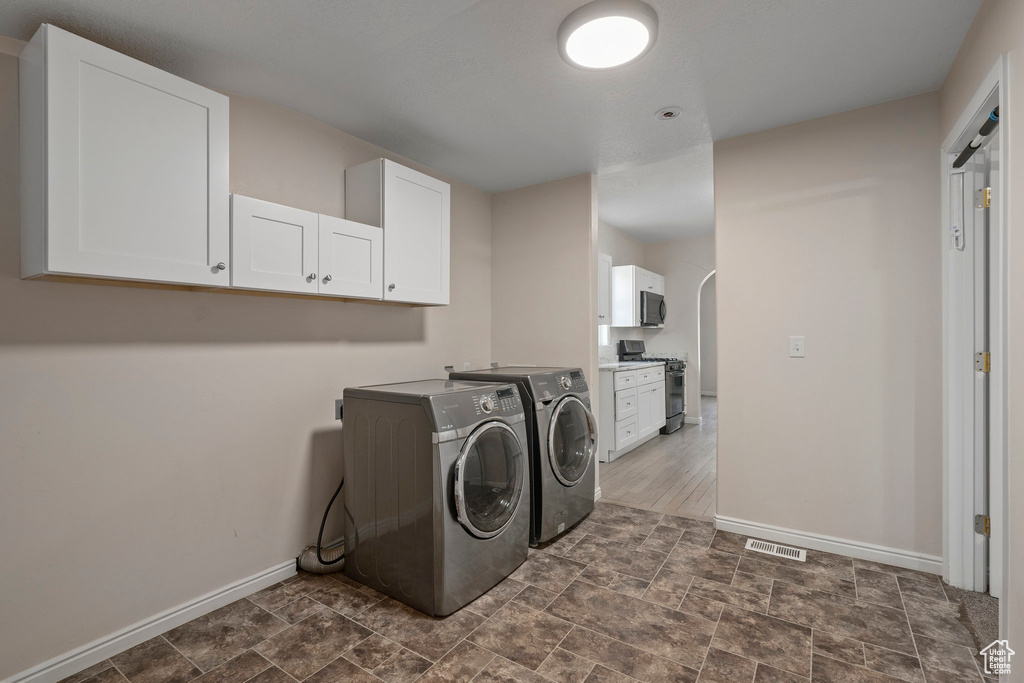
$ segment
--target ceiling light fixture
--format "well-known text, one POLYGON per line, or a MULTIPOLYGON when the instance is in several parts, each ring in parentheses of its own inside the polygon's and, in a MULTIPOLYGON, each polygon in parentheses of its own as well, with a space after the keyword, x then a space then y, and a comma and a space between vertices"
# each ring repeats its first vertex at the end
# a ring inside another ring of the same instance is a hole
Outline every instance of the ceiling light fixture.
POLYGON ((594 0, 574 10, 567 16, 558 29, 558 42, 560 54, 571 65, 578 68, 592 70, 602 70, 624 65, 637 60, 650 51, 656 39, 658 19, 655 10, 640 0, 594 0))

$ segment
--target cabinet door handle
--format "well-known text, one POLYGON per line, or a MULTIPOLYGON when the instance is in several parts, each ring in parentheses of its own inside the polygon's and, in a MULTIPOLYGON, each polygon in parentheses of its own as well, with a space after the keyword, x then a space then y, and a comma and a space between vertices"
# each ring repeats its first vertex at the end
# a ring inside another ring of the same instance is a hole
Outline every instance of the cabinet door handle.
POLYGON ((309 280, 315 280, 316 278, 316 273, 314 272, 315 273, 311 273, 308 277, 309 280))
POLYGON ((395 290, 396 286, 394 283, 390 283, 392 284, 389 284, 388 289, 389 292, 393 292, 395 290))
POLYGON ((222 271, 226 269, 227 268, 226 263, 222 262, 218 262, 216 266, 217 270, 222 271))
POLYGON ((324 276, 323 281, 326 283, 331 281, 332 280, 332 276, 329 274, 324 276))

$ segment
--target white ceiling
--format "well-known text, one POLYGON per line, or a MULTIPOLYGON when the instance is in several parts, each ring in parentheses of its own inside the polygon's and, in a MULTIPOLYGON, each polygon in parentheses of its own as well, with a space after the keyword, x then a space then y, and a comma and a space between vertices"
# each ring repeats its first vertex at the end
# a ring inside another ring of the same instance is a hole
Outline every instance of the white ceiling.
POLYGON ((501 191, 589 171, 599 173, 601 217, 646 242, 712 231, 711 141, 939 88, 981 0, 648 0, 661 19, 657 44, 645 58, 620 70, 599 73, 574 69, 561 61, 554 38, 560 21, 584 0, 124 0, 4 0, 0 5, 0 34, 27 40, 41 22, 53 23, 207 86, 279 103, 484 189, 501 191), (683 108, 680 119, 659 122, 653 113, 670 104, 683 108))

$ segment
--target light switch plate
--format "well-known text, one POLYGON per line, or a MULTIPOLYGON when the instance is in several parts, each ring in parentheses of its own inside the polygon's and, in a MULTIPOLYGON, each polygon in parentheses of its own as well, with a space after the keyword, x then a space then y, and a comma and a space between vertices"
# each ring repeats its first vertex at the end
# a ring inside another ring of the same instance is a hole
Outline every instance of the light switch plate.
POLYGON ((804 358, 805 356, 804 336, 789 336, 789 356, 792 358, 804 358))

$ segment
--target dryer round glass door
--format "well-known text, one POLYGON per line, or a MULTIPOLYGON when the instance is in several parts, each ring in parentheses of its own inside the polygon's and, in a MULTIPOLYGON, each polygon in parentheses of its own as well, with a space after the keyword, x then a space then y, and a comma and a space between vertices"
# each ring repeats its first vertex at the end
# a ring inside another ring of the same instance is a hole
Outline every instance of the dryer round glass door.
POLYGON ((520 441, 513 430, 506 423, 494 421, 483 424, 469 436, 455 465, 454 490, 457 519, 470 533, 481 538, 490 538, 500 533, 511 523, 522 497, 527 464, 520 441))
POLYGON ((555 475, 563 485, 572 486, 578 483, 587 471, 596 449, 596 422, 594 417, 580 399, 570 395, 558 403, 552 414, 549 429, 548 450, 551 466, 555 475))

